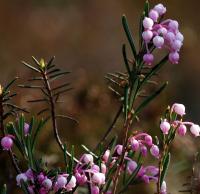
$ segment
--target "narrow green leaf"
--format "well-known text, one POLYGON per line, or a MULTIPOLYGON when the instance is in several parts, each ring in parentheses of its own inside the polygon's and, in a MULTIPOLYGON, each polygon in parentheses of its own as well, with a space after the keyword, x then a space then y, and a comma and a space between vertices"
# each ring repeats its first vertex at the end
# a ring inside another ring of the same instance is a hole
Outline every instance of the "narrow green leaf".
POLYGON ((71 156, 69 162, 68 168, 68 172, 71 176, 73 174, 74 160, 74 145, 72 145, 71 152, 71 156))
POLYGON ((40 131, 44 126, 46 123, 46 121, 41 120, 38 125, 34 134, 33 138, 32 145, 31 149, 33 150, 34 149, 37 137, 40 131))
POLYGON ((50 108, 46 108, 41 110, 37 113, 38 116, 50 110, 48 109, 50 108))
POLYGON ((126 192, 126 190, 131 183, 132 182, 134 181, 137 176, 138 173, 142 165, 140 164, 139 163, 137 167, 128 179, 129 180, 127 180, 125 185, 119 193, 120 194, 124 192, 125 190, 126 192))
POLYGON ((8 83, 3 89, 3 91, 7 91, 14 82, 18 79, 20 78, 17 77, 15 78, 8 83))
POLYGON ((129 98, 128 100, 129 96, 129 86, 127 86, 129 85, 125 86, 124 91, 124 105, 125 119, 127 119, 129 108, 129 98))
POLYGON ((32 58, 33 60, 37 66, 41 67, 40 63, 33 55, 32 58))
POLYGON ((44 89, 45 87, 44 86, 30 85, 18 85, 18 87, 25 88, 38 89, 42 89, 40 88, 44 89))
POLYGON ((54 97, 69 91, 73 89, 72 87, 70 88, 69 88, 59 91, 52 95, 54 96, 54 97))
POLYGON ((135 44, 134 46, 134 41, 129 28, 127 20, 125 15, 122 16, 122 21, 123 27, 125 32, 131 48, 133 55, 136 61, 137 57, 137 54, 135 44))
POLYGON ((35 170, 35 166, 33 156, 32 147, 31 142, 31 138, 29 134, 28 134, 26 138, 26 145, 28 153, 29 164, 30 166, 29 167, 34 170, 35 170))
POLYGON ((149 81, 151 77, 157 73, 161 68, 168 60, 168 55, 164 57, 158 64, 154 66, 151 70, 145 77, 140 84, 140 87, 148 81, 149 81))
POLYGON ((144 8, 145 16, 148 17, 149 13, 149 4, 148 0, 146 0, 144 8))
POLYGON ((55 57, 54 55, 49 61, 47 64, 47 69, 51 68, 52 66, 52 62, 54 61, 55 57))
POLYGON ((151 95, 146 98, 139 106, 136 110, 134 114, 135 115, 136 115, 145 107, 156 97, 163 91, 168 84, 168 82, 165 83, 155 92, 151 95))
POLYGON ((99 157, 94 153, 89 149, 89 148, 82 144, 81 143, 81 147, 88 153, 92 155, 97 159, 99 157))
POLYGON ((53 88, 52 91, 54 91, 62 88, 70 85, 70 83, 67 83, 60 85, 53 88))
POLYGON ((126 47, 124 43, 122 47, 122 52, 125 65, 128 73, 131 78, 131 72, 128 61, 126 53, 126 47))
POLYGON ((58 77, 71 73, 68 71, 64 71, 66 72, 62 72, 49 76, 50 80, 54 78, 60 78, 58 77))
POLYGON ((40 74, 40 70, 30 65, 24 61, 21 62, 27 67, 36 72, 39 72, 40 74))
POLYGON ((143 13, 140 18, 139 29, 139 44, 140 50, 141 52, 142 48, 143 44, 142 46, 143 40, 142 33, 144 28, 143 27, 144 13, 143 13))
POLYGON ((47 75, 54 74, 52 73, 59 72, 61 70, 57 68, 56 69, 52 69, 52 70, 47 72, 47 75))
POLYGON ((129 105, 130 109, 131 109, 136 98, 137 92, 139 88, 139 80, 137 77, 133 82, 133 86, 131 88, 130 97, 129 101, 129 105))
POLYGON ((64 155, 64 158, 66 173, 68 168, 67 157, 67 147, 65 143, 64 146, 64 153, 63 151, 64 155))
POLYGON ((171 155, 172 154, 168 153, 163 162, 163 169, 161 173, 160 181, 160 185, 162 185, 163 182, 167 173, 170 162, 171 155))
POLYGON ((48 102, 48 99, 42 98, 44 99, 42 99, 29 100, 26 102, 33 103, 44 102, 48 102))

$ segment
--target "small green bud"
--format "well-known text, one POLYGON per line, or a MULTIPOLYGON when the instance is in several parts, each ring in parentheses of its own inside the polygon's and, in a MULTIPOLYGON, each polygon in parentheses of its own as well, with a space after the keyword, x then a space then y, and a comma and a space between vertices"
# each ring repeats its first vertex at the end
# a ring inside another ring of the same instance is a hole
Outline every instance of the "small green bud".
POLYGON ((44 69, 46 65, 44 60, 43 57, 40 61, 41 68, 44 69))

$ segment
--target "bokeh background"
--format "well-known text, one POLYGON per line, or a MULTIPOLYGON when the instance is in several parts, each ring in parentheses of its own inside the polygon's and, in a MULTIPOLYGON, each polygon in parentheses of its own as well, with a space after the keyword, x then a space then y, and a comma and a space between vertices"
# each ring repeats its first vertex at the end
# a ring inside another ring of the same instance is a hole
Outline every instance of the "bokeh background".
MULTIPOLYGON (((59 125, 60 127, 60 133, 64 141, 77 146, 76 154, 81 154, 80 144, 85 144, 90 148, 94 147, 111 122, 113 117, 119 106, 118 102, 108 90, 104 76, 108 72, 123 70, 123 64, 121 50, 121 46, 126 40, 121 24, 121 15, 125 13, 128 19, 131 29, 135 35, 135 39, 138 40, 138 25, 140 15, 143 9, 144 1, 140 0, 19 0, 0 0, 0 82, 3 84, 17 75, 21 78, 17 83, 22 83, 32 74, 29 70, 23 67, 20 61, 23 60, 30 62, 32 56, 48 59, 52 56, 56 56, 56 63, 62 68, 73 72, 67 78, 75 89, 64 96, 65 104, 59 107, 59 111, 64 112, 74 117, 79 121, 79 126, 67 120, 62 120, 59 125)), ((160 78, 162 81, 169 80, 169 85, 167 89, 144 113, 141 117, 140 128, 148 130, 154 135, 157 129, 159 118, 167 105, 176 102, 184 103, 187 108, 187 118, 192 120, 197 123, 200 123, 200 106, 199 102, 200 96, 200 67, 199 63, 200 57, 199 53, 200 47, 199 2, 194 0, 161 0, 167 7, 167 17, 176 18, 180 23, 180 28, 185 37, 184 45, 181 54, 180 64, 176 65, 167 64, 161 73, 160 78)), ((170 193, 178 193, 187 177, 191 172, 193 156, 198 150, 199 144, 199 139, 194 140, 189 136, 185 138, 178 138, 175 143, 173 149, 174 156, 172 157, 173 163, 168 177, 170 193)), ((42 133, 40 139, 39 154, 45 154, 48 161, 53 164, 59 162, 59 154, 56 153, 57 148, 49 126, 42 133)), ((27 90, 23 91, 15 87, 19 94, 16 99, 16 103, 29 109, 34 113, 38 107, 31 107, 26 101, 38 95, 39 94, 27 90)), ((6 166, 1 165, 0 172, 0 183, 14 179, 14 177, 7 177, 8 171, 4 171, 9 164, 5 164, 6 166)), ((131 193, 153 193, 153 185, 147 186, 145 191, 143 185, 138 187, 132 188, 131 193)), ((8 181, 12 189, 9 193, 17 193, 14 182, 8 181)), ((6 156, 0 155, 0 162, 4 160, 6 156)), ((161 1, 150 1, 151 4, 155 4, 161 1)), ((118 127, 116 131, 121 130, 118 127)))

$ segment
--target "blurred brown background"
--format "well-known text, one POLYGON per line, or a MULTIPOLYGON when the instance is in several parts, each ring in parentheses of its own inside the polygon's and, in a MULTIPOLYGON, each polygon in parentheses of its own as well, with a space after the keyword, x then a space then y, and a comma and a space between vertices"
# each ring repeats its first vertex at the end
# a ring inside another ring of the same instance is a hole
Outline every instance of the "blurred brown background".
MULTIPOLYGON (((78 145, 82 143, 87 145, 92 148, 111 122, 114 114, 117 110, 119 105, 108 90, 103 76, 108 72, 123 70, 121 50, 121 46, 126 39, 121 26, 121 15, 125 12, 131 28, 137 39, 139 17, 143 9, 144 0, 47 0, 0 0, 0 82, 3 84, 14 76, 20 76, 22 79, 17 83, 22 83, 30 75, 30 71, 22 66, 20 62, 22 60, 30 62, 32 54, 38 58, 44 57, 46 60, 55 55, 57 64, 64 69, 74 72, 66 78, 71 82, 74 90, 65 96, 65 105, 60 107, 60 112, 65 112, 73 116, 79 120, 78 126, 68 121, 62 121, 60 124, 62 138, 72 144, 78 145)), ((141 128, 150 130, 154 135, 159 120, 159 116, 168 104, 175 102, 185 103, 187 110, 187 118, 199 123, 200 106, 199 102, 200 96, 199 84, 200 80, 199 49, 200 29, 199 20, 200 16, 199 7, 199 2, 194 0, 163 0, 162 2, 168 9, 166 17, 177 19, 180 23, 180 27, 185 37, 184 46, 181 52, 181 59, 180 64, 176 65, 167 64, 162 72, 161 80, 169 80, 169 86, 163 95, 154 102, 141 118, 141 128)), ((193 155, 198 149, 198 139, 192 142, 189 136, 185 138, 179 138, 174 145, 174 153, 172 168, 169 174, 170 192, 177 194, 190 171, 193 155)), ((43 131, 40 139, 41 145, 41 153, 45 153, 49 159, 53 161, 58 160, 51 154, 56 152, 56 145, 52 137, 51 130, 43 131), (47 151, 47 141, 49 146, 47 151)), ((26 103, 26 100, 37 95, 27 90, 22 95, 20 90, 16 103, 31 109, 30 105, 26 103)), ((5 176, 5 172, 0 169, 0 181, 5 176)), ((153 193, 151 190, 141 191, 141 187, 138 188, 141 193, 153 193)), ((151 5, 162 1, 150 1, 151 5)), ((134 187, 131 193, 138 193, 138 191, 134 191, 134 187)), ((77 154, 81 152, 78 148, 77 154)))

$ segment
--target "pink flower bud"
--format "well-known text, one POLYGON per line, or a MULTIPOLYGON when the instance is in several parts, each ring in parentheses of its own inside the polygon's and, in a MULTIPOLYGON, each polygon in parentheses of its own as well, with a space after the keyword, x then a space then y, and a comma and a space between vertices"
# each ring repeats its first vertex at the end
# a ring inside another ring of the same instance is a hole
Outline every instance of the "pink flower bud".
POLYGON ((83 174, 82 176, 80 173, 76 173, 75 175, 77 182, 79 185, 83 185, 87 182, 87 178, 86 175, 83 174))
POLYGON ((164 44, 164 38, 160 36, 155 36, 153 39, 153 43, 155 46, 155 47, 160 49, 160 47, 161 49, 164 44))
POLYGON ((151 146, 152 144, 152 137, 150 135, 146 135, 145 137, 145 141, 147 145, 151 146))
POLYGON ((92 170, 95 172, 99 172, 100 170, 99 166, 98 165, 94 165, 91 167, 91 171, 92 170))
POLYGON ((116 151, 118 155, 121 155, 123 150, 123 146, 121 145, 117 145, 115 148, 116 151))
POLYGON ((99 187, 97 186, 92 186, 91 190, 91 194, 99 194, 100 190, 99 192, 99 187))
POLYGON ((157 31, 159 35, 161 35, 165 36, 167 33, 168 32, 166 28, 164 27, 162 27, 157 30, 157 31))
POLYGON ((179 32, 176 34, 176 39, 181 41, 182 43, 184 39, 184 38, 183 34, 179 32))
POLYGON ((166 7, 163 6, 163 4, 157 4, 153 9, 158 12, 160 16, 166 13, 166 7))
POLYGON ((16 177, 16 181, 18 186, 21 186, 21 183, 22 181, 27 182, 27 180, 28 180, 26 175, 24 174, 26 173, 20 173, 22 174, 18 174, 16 177))
POLYGON ((31 180, 33 183, 34 179, 34 174, 32 170, 32 169, 29 168, 25 173, 26 177, 27 175, 28 180, 31 180))
POLYGON ((172 105, 172 111, 173 111, 177 114, 181 116, 185 115, 185 106, 182 104, 176 103, 172 105))
POLYGON ((131 142, 131 147, 133 151, 137 151, 139 148, 139 143, 136 139, 132 138, 131 137, 131 141, 130 144, 131 142))
POLYGON ((200 126, 196 124, 193 124, 190 128, 190 132, 196 137, 200 135, 199 132, 200 134, 200 126))
POLYGON ((94 173, 92 177, 92 182, 97 183, 95 184, 101 185, 105 184, 105 175, 102 173, 97 173, 99 172, 95 173, 94 173))
POLYGON ((47 190, 49 191, 52 187, 52 183, 51 179, 46 178, 42 183, 43 187, 47 190))
POLYGON ((137 163, 135 161, 131 160, 132 161, 128 161, 127 166, 127 170, 129 174, 132 174, 135 170, 137 167, 137 163))
POLYGON ((178 30, 179 26, 178 22, 175 20, 171 20, 169 23, 168 28, 169 26, 169 29, 176 32, 178 30))
POLYGON ((151 154, 155 157, 158 158, 159 156, 159 149, 157 145, 153 145, 150 150, 151 154))
POLYGON ((43 173, 40 173, 37 177, 38 182, 41 184, 42 184, 42 183, 45 179, 45 177, 43 173))
POLYGON ((67 191, 71 191, 76 185, 76 179, 73 175, 70 180, 67 184, 66 187, 67 191))
POLYGON ((106 150, 102 158, 104 162, 108 162, 108 161, 110 154, 110 150, 106 150))
POLYGON ((144 175, 143 174, 142 179, 146 184, 149 184, 150 181, 148 176, 146 175, 144 175))
POLYGON ((28 135, 30 126, 29 125, 28 123, 24 123, 24 132, 25 136, 28 135))
POLYGON ((167 192, 167 186, 165 181, 163 181, 161 187, 161 193, 164 194, 167 192))
POLYGON ((151 18, 145 17, 143 21, 143 26, 146 30, 147 29, 151 30, 154 24, 153 20, 151 18))
POLYGON ((143 57, 143 60, 146 64, 150 66, 150 64, 151 66, 154 60, 154 58, 153 54, 147 53, 149 54, 145 54, 143 57))
POLYGON ((2 146, 4 150, 10 150, 11 149, 13 145, 13 141, 11 137, 7 136, 6 136, 2 138, 1 141, 1 146, 2 146))
POLYGON ((184 136, 185 135, 187 131, 187 127, 183 124, 182 124, 179 126, 177 131, 180 136, 184 136))
POLYGON ((140 149, 142 156, 145 156, 143 157, 147 156, 147 147, 143 145, 141 145, 140 149))
POLYGON ((151 18, 154 22, 158 22, 157 21, 159 17, 159 14, 156 10, 152 9, 151 9, 149 13, 149 18, 151 18))
POLYGON ((150 39, 151 40, 153 36, 153 32, 151 30, 147 30, 143 32, 142 35, 144 41, 148 43, 149 41, 150 43, 150 39))
POLYGON ((84 154, 83 157, 83 162, 87 164, 93 164, 93 160, 94 162, 93 157, 91 154, 84 154))
POLYGON ((160 129, 162 130, 163 134, 168 134, 169 131, 171 126, 170 125, 167 121, 162 121, 160 125, 160 129))
POLYGON ((175 34, 172 32, 167 32, 164 37, 165 37, 166 40, 170 43, 174 41, 175 39, 175 34))
POLYGON ((64 188, 67 183, 67 179, 63 176, 59 176, 57 180, 57 186, 59 189, 64 188))
POLYGON ((148 172, 148 174, 152 175, 150 176, 154 176, 158 175, 159 171, 159 169, 157 167, 153 166, 147 166, 146 168, 146 172, 148 172))
POLYGON ((104 174, 106 174, 107 170, 107 168, 105 164, 103 163, 101 163, 101 172, 104 174))
POLYGON ((169 61, 173 64, 178 64, 179 60, 180 57, 178 52, 171 52, 169 55, 169 61))
POLYGON ((182 43, 180 40, 176 40, 172 42, 171 45, 172 49, 175 51, 179 51, 181 48, 183 44, 182 43))

